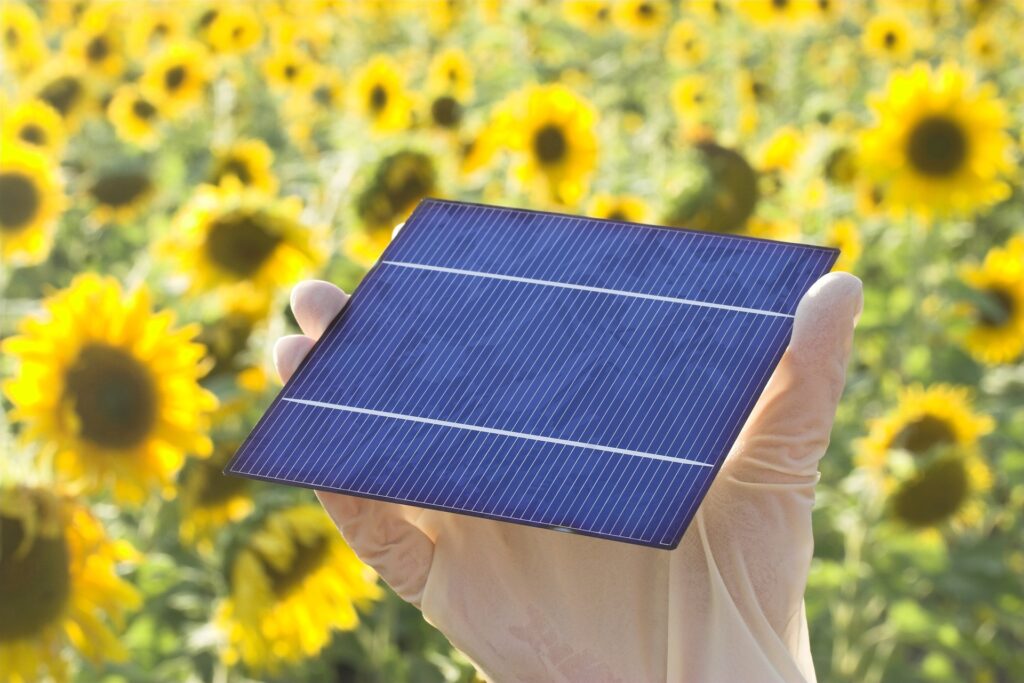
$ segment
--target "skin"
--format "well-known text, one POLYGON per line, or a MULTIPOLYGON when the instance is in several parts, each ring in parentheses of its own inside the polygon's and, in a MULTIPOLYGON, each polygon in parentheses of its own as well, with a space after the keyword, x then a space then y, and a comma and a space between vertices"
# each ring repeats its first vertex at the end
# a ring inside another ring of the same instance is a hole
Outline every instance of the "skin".
MULTIPOLYGON (((819 280, 799 304, 788 349, 677 550, 665 551, 325 492, 317 496, 349 544, 403 598, 411 602, 489 677, 499 681, 814 681, 802 598, 813 549, 811 518, 818 463, 825 452, 844 381, 856 320, 862 308, 861 281, 846 273, 830 273, 819 280)), ((304 334, 282 337, 273 350, 281 379, 287 380, 349 297, 329 282, 305 281, 292 290, 292 309, 304 334)))

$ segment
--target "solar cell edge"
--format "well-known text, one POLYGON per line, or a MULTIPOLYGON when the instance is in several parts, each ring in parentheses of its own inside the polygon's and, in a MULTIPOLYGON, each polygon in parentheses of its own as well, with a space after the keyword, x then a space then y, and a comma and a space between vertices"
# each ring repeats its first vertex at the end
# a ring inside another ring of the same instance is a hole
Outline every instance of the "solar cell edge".
POLYGON ((420 210, 431 205, 441 205, 475 207, 486 209, 504 210, 584 221, 591 221, 633 227, 639 227, 672 232, 682 232, 712 236, 717 238, 774 244, 782 244, 814 251, 826 252, 834 255, 833 264, 842 251, 835 247, 817 245, 745 235, 732 234, 696 229, 692 228, 598 218, 538 209, 496 205, 462 200, 456 200, 433 197, 426 197, 417 204, 406 223, 407 226, 420 210))

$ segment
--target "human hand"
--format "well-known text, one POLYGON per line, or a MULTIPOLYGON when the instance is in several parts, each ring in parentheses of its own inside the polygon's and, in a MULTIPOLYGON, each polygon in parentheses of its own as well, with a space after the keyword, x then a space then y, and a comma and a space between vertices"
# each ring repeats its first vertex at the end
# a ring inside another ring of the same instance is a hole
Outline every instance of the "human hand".
MULTIPOLYGON (((811 519, 818 462, 826 450, 862 300, 860 280, 843 272, 823 276, 800 302, 789 347, 677 549, 666 551, 326 492, 317 495, 349 544, 400 596, 420 607, 426 619, 437 627, 489 677, 497 681, 659 682, 664 681, 814 681, 803 599, 813 547, 811 519)), ((292 294, 292 309, 304 334, 282 337, 273 350, 279 374, 286 381, 349 297, 326 281, 300 282, 292 294)))

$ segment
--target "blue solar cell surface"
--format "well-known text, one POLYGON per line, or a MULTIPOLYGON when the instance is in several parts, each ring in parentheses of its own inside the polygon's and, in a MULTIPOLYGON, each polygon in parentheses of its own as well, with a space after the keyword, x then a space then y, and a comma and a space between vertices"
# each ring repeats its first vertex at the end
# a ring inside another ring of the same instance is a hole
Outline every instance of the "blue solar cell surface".
POLYGON ((422 202, 229 463, 229 473, 667 548, 676 546, 789 342, 796 304, 814 281, 833 267, 837 250, 763 240, 431 199, 422 202))

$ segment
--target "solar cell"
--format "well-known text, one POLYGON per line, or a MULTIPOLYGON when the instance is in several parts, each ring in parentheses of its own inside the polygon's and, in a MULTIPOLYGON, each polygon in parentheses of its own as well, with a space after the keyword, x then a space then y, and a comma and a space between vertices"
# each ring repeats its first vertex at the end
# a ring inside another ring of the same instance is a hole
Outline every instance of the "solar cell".
POLYGON ((814 281, 833 266, 837 250, 741 237, 431 199, 423 200, 228 464, 227 473, 668 548, 676 546, 788 343, 797 303, 814 281))

